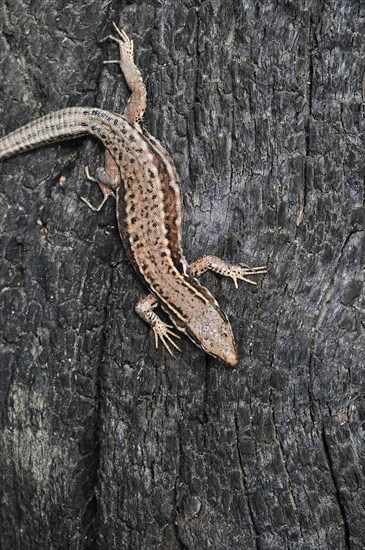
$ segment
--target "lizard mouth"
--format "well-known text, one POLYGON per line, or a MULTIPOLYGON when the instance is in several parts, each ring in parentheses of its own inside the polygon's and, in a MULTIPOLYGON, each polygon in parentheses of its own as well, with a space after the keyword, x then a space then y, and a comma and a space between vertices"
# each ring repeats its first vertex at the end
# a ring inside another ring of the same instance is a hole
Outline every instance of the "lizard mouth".
POLYGON ((236 366, 238 363, 238 356, 236 351, 235 349, 231 351, 222 355, 222 357, 220 357, 225 363, 231 366, 236 366))
POLYGON ((226 342, 226 345, 220 350, 213 353, 211 351, 205 350, 212 355, 224 362, 228 365, 235 367, 238 363, 238 355, 233 338, 230 342, 226 342))

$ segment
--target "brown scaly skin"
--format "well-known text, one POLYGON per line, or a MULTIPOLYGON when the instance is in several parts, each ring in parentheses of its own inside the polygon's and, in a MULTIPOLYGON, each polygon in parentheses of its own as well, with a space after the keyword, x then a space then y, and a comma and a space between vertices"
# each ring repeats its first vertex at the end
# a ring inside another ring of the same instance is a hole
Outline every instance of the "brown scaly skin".
POLYGON ((178 176, 173 162, 169 154, 158 141, 140 126, 146 105, 146 89, 139 71, 133 60, 133 42, 114 24, 119 37, 109 36, 103 40, 111 39, 119 45, 120 60, 104 62, 119 64, 132 93, 124 112, 123 116, 95 108, 71 108, 52 113, 33 122, 0 139, 0 160, 51 142, 91 133, 101 140, 106 147, 105 166, 95 171, 95 177, 91 177, 87 167, 86 174, 89 179, 98 183, 104 197, 102 203, 96 208, 83 198, 92 210, 99 210, 110 195, 115 196, 117 217, 120 234, 131 262, 152 293, 136 304, 136 311, 153 329, 157 348, 159 338, 171 355, 173 347, 179 349, 173 338, 180 338, 171 330, 173 326, 164 323, 153 310, 158 306, 168 313, 174 326, 185 334, 203 350, 233 366, 239 361, 230 323, 212 295, 196 278, 209 269, 232 278, 236 287, 238 279, 256 285, 249 277, 267 272, 265 266, 253 268, 232 265, 214 256, 204 256, 189 266, 183 254, 181 244, 182 206, 178 176))

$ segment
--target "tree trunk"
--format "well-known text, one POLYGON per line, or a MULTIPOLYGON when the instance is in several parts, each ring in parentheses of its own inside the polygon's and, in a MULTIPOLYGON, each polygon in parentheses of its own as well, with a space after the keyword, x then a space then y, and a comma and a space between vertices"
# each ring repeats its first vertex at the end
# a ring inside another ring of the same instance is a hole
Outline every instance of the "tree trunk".
POLYGON ((184 245, 189 262, 207 251, 237 263, 269 266, 256 287, 207 275, 204 280, 230 318, 241 356, 237 368, 226 367, 183 338, 181 354, 171 358, 164 349, 155 349, 151 330, 134 315, 134 303, 146 294, 128 262, 118 235, 113 199, 99 214, 92 213, 78 198, 85 195, 96 204, 100 198, 97 187, 84 180, 84 164, 92 171, 102 162, 103 149, 93 138, 84 138, 50 146, 6 160, 0 167, 1 294, 0 443, 0 550, 101 549, 361 549, 365 541, 364 492, 365 351, 364 242, 365 221, 363 87, 365 48, 365 6, 361 0, 293 1, 230 0, 141 2, 23 2, 11 0, 2 6, 1 63, 1 135, 53 110, 82 104, 122 112, 130 94, 117 66, 101 64, 118 56, 115 43, 97 44, 110 31, 113 19, 134 39, 136 61, 148 86, 148 104, 144 125, 171 152, 180 175, 185 204, 184 245))

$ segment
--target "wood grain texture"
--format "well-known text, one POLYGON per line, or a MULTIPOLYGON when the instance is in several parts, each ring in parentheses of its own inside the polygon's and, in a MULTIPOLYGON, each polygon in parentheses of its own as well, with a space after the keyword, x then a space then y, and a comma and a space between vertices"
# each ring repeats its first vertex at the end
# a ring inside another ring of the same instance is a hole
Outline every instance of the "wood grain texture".
POLYGON ((364 537, 365 298, 364 293, 365 244, 363 83, 365 51, 365 11, 361 1, 345 0, 290 2, 259 1, 107 2, 71 3, 54 0, 41 5, 13 0, 2 7, 0 109, 1 135, 36 117, 64 107, 90 105, 122 112, 129 93, 116 67, 101 67, 102 59, 116 57, 111 45, 98 46, 95 40, 109 33, 112 18, 135 40, 137 62, 146 81, 149 99, 144 125, 172 153, 181 178, 185 203, 184 248, 189 261, 206 252, 255 265, 268 260, 269 272, 257 289, 208 276, 204 279, 231 319, 241 361, 234 370, 208 357, 185 340, 181 355, 172 360, 163 349, 156 351, 148 328, 134 315, 133 305, 144 293, 121 247, 112 203, 96 215, 82 204, 77 195, 88 195, 97 204, 97 190, 84 181, 83 164, 100 165, 103 149, 89 137, 49 147, 11 159, 0 166, 1 305, 0 430, 0 549, 219 548, 295 549, 362 548, 364 537))

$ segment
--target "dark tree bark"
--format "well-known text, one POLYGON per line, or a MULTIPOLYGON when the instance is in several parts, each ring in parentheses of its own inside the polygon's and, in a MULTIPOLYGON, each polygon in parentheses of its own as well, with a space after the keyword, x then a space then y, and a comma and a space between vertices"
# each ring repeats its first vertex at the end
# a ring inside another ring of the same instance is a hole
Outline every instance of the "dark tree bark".
POLYGON ((85 194, 96 204, 99 191, 84 180, 83 166, 101 164, 103 147, 90 138, 62 143, 12 158, 0 166, 1 287, 0 450, 0 549, 247 549, 361 549, 365 541, 364 492, 365 353, 364 242, 365 219, 363 89, 365 46, 365 6, 361 0, 294 1, 222 0, 82 2, 8 0, 1 8, 1 135, 53 110, 76 105, 93 105, 122 112, 129 93, 117 66, 102 66, 102 60, 116 58, 116 47, 111 42, 100 47, 96 41, 110 32, 113 19, 134 38, 137 62, 146 81, 149 95, 145 126, 170 150, 180 173, 185 203, 184 244, 189 261, 206 252, 253 265, 268 264, 268 271, 256 288, 241 283, 238 292, 230 281, 207 275, 205 280, 229 316, 238 342, 240 361, 236 369, 226 367, 184 340, 181 354, 171 359, 163 349, 155 350, 151 331, 134 315, 133 306, 145 293, 125 256, 117 231, 113 200, 98 215, 88 210, 78 197, 85 194))

